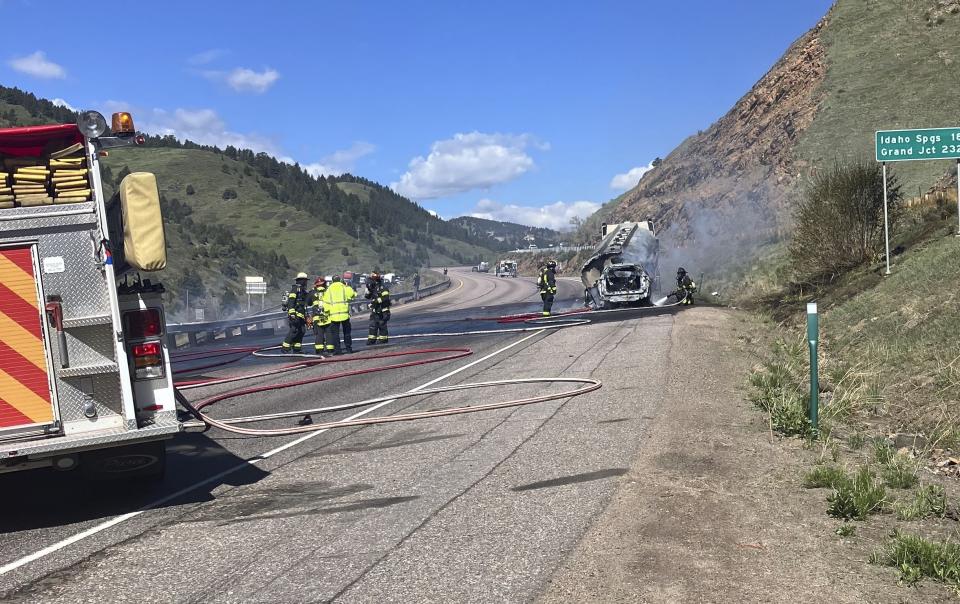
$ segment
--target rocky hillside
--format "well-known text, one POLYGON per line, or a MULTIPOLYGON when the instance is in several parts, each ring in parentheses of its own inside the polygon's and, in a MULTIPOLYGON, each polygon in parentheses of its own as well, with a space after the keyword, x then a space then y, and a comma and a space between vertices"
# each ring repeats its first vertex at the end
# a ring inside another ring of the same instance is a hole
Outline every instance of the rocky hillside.
MULTIPOLYGON (((610 220, 656 218, 663 229, 668 261, 693 264, 718 274, 735 265, 745 265, 763 249, 788 237, 793 200, 812 171, 836 161, 856 156, 873 158, 873 132, 882 128, 953 126, 960 111, 960 95, 949 92, 947 83, 960 81, 960 0, 923 0, 885 1, 839 0, 819 23, 795 42, 763 78, 711 127, 688 138, 642 179, 637 186, 604 209, 610 220)), ((929 189, 950 166, 950 162, 913 162, 894 166, 907 194, 929 189)))
POLYGON ((696 255, 698 249, 711 248, 703 257, 703 262, 715 256, 718 239, 728 249, 753 248, 778 236, 779 218, 787 213, 789 191, 800 175, 793 151, 799 139, 812 122, 824 95, 822 84, 826 69, 821 35, 826 21, 822 22, 798 40, 761 80, 724 116, 706 130, 690 137, 665 158, 661 165, 647 173, 636 187, 623 196, 612 212, 610 220, 641 219, 650 216, 663 227, 669 227, 668 244, 696 255), (745 245, 731 245, 731 238, 745 245))

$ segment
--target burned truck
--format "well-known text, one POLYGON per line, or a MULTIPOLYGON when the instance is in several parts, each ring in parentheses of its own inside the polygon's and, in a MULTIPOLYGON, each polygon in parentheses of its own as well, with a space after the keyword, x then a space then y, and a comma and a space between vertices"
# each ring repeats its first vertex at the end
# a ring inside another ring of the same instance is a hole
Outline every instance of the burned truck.
POLYGON ((585 304, 594 308, 603 309, 651 305, 651 295, 659 291, 659 241, 656 237, 651 220, 639 222, 627 222, 601 226, 601 240, 593 254, 581 267, 581 277, 585 290, 585 304))

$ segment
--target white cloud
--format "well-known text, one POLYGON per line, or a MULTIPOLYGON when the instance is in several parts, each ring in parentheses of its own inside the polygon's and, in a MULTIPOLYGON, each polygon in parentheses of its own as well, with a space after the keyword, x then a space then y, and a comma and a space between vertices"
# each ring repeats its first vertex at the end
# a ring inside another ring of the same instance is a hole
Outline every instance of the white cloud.
POLYGON ((358 141, 346 149, 336 151, 317 162, 303 165, 304 170, 315 177, 331 175, 336 176, 352 171, 357 160, 375 151, 376 147, 370 143, 358 141))
POLYGON ((414 199, 428 199, 451 195, 475 189, 487 189, 495 185, 513 180, 534 168, 534 160, 526 151, 529 146, 546 151, 550 145, 537 142, 531 135, 489 134, 474 131, 470 133, 457 133, 453 138, 434 142, 428 157, 419 156, 410 161, 407 172, 389 186, 398 193, 414 199))
POLYGON ((645 166, 634 167, 625 173, 615 175, 610 182, 610 188, 621 191, 625 191, 636 186, 642 176, 654 168, 652 161, 651 163, 645 166))
POLYGON ((189 140, 199 144, 216 146, 224 148, 229 145, 239 148, 246 148, 276 156, 278 160, 293 162, 290 158, 282 156, 280 147, 269 137, 253 133, 241 133, 230 130, 224 121, 215 110, 207 108, 193 109, 178 108, 172 111, 157 108, 147 109, 138 108, 122 101, 109 100, 102 104, 108 112, 130 111, 139 130, 152 134, 164 136, 171 135, 180 140, 189 140))
POLYGON ((35 77, 49 79, 62 79, 66 77, 66 70, 61 66, 47 59, 44 52, 39 50, 31 54, 23 57, 16 57, 7 62, 15 70, 35 77))
POLYGON ((557 230, 567 230, 571 229, 570 220, 575 217, 584 218, 594 213, 600 208, 600 204, 588 201, 558 202, 541 206, 524 206, 513 204, 504 204, 488 199, 480 199, 470 216, 492 220, 512 222, 525 225, 549 228, 557 230))
POLYGON ((51 103, 57 106, 65 108, 71 111, 77 112, 77 109, 71 105, 65 100, 61 98, 55 98, 51 99, 51 103))
POLYGON ((224 77, 230 87, 239 92, 247 92, 262 93, 268 90, 279 79, 280 75, 276 70, 268 68, 261 72, 257 72, 253 70, 245 68, 236 68, 224 77))
MULTIPOLYGON (((222 149, 228 146, 251 149, 256 152, 264 152, 273 156, 279 161, 291 164, 297 163, 295 159, 285 154, 282 149, 272 138, 255 133, 242 133, 231 130, 215 110, 207 108, 193 109, 178 108, 172 111, 156 108, 148 109, 138 108, 124 101, 108 100, 103 103, 104 109, 110 112, 121 111, 130 111, 134 116, 138 129, 151 134, 163 136, 171 135, 182 141, 187 140, 204 145, 215 145, 222 149)), ((368 142, 358 141, 346 149, 336 151, 315 163, 302 165, 304 170, 315 177, 322 175, 337 175, 352 171, 357 160, 375 151, 376 146, 368 142)))
POLYGON ((208 64, 228 54, 228 51, 221 49, 209 49, 193 55, 187 59, 188 64, 196 66, 208 64))

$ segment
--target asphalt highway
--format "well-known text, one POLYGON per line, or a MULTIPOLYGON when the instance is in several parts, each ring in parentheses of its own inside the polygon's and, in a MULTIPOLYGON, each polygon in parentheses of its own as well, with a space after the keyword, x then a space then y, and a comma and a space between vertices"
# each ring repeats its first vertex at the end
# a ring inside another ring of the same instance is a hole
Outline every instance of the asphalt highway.
MULTIPOLYGON (((524 602, 536 597, 610 497, 642 443, 648 424, 663 402, 671 342, 672 308, 599 316, 591 324, 555 330, 399 338, 383 352, 442 347, 472 350, 472 355, 457 360, 364 375, 226 400, 210 408, 211 415, 224 418, 330 405, 408 391, 434 382, 436 386, 524 377, 591 377, 603 381, 603 389, 580 397, 513 409, 361 428, 340 429, 298 437, 246 438, 215 430, 186 432, 169 442, 167 475, 157 484, 86 483, 78 474, 41 471, 0 475, 4 514, 0 514, 0 600, 15 602, 462 602, 524 602)), ((540 310, 533 279, 507 278, 452 268, 452 287, 442 294, 395 308, 390 333, 400 335, 532 328, 525 324, 499 324, 488 317, 540 310)), ((399 400, 375 411, 370 416, 491 402, 568 389, 570 385, 512 386, 399 400)), ((398 362, 394 359, 363 360, 366 319, 354 317, 355 355, 287 375, 186 391, 193 401, 227 390, 398 362)), ((276 367, 291 361, 248 357, 239 362, 197 373, 206 376, 230 376, 276 367)), ((556 310, 577 308, 583 293, 578 281, 561 279, 556 310)), ((279 344, 278 336, 260 340, 232 340, 229 345, 279 344)), ((314 418, 322 422, 346 418, 356 410, 314 418)), ((294 418, 264 424, 292 427, 294 418)))

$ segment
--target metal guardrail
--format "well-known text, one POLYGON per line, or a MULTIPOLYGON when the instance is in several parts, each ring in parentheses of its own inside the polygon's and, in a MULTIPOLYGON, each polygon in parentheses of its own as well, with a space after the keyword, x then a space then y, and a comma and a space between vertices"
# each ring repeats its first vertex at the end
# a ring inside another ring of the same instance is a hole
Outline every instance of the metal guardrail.
MULTIPOLYGON (((274 312, 209 322, 167 323, 166 328, 169 348, 175 349, 213 341, 222 337, 228 339, 245 336, 274 335, 279 330, 287 330, 287 313, 282 311, 274 312), (186 335, 186 342, 180 341, 182 335, 186 335)), ((421 289, 417 292, 404 292, 393 295, 392 300, 397 303, 403 304, 436 294, 449 288, 452 282, 448 279, 444 281, 421 289)), ((350 315, 368 310, 370 302, 366 300, 356 300, 350 304, 350 315)))
POLYGON ((577 252, 590 249, 593 249, 593 246, 587 245, 581 246, 561 246, 547 247, 529 248, 512 250, 505 253, 529 253, 533 254, 540 253, 573 252, 577 252))

